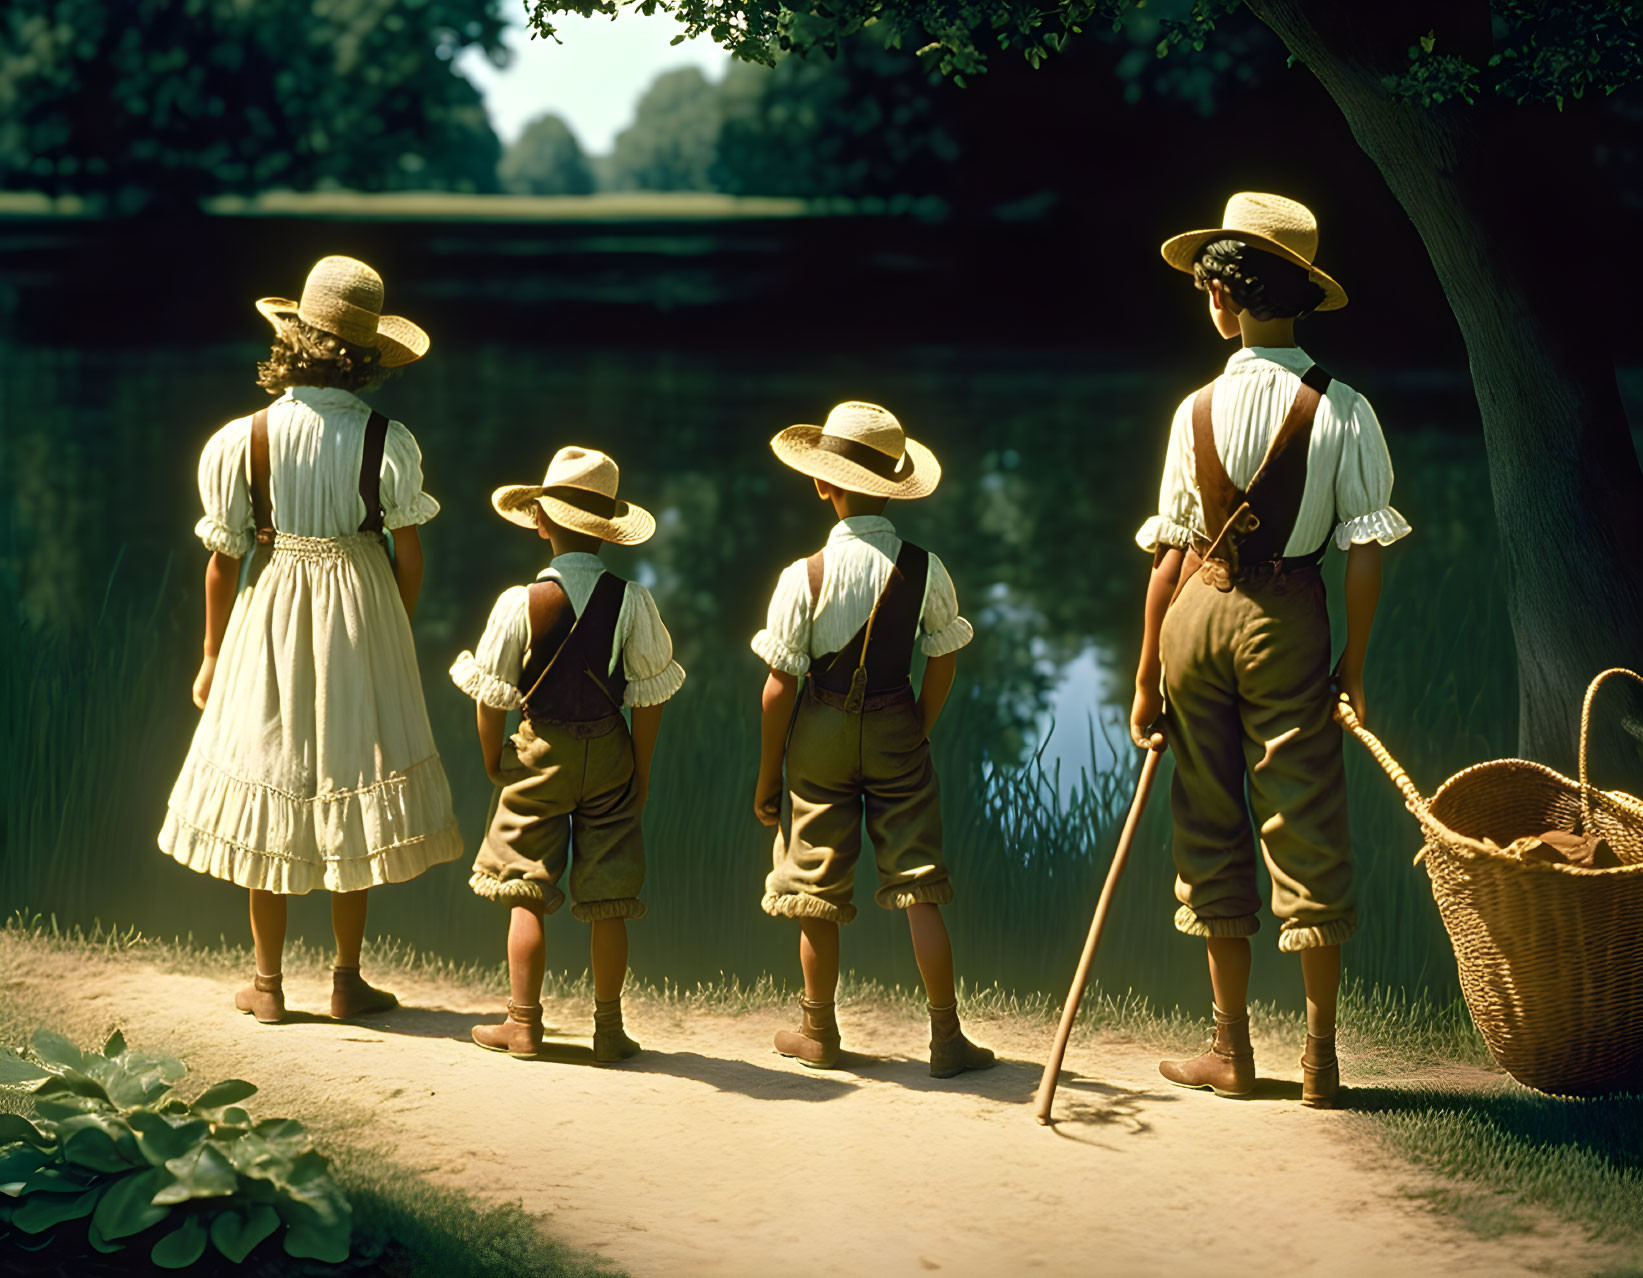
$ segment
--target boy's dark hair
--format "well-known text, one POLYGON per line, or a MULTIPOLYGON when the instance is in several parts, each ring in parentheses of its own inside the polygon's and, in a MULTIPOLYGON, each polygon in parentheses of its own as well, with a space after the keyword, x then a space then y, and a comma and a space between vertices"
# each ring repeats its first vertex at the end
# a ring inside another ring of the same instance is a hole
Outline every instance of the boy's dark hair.
POLYGON ((329 387, 355 391, 380 384, 388 372, 380 366, 381 352, 374 346, 351 345, 343 339, 292 317, 277 332, 269 359, 258 364, 257 384, 275 396, 295 385, 329 387))
POLYGON ((1219 280, 1234 302, 1262 321, 1278 318, 1298 318, 1309 313, 1325 300, 1325 290, 1311 279, 1306 269, 1278 256, 1229 238, 1211 242, 1200 249, 1192 265, 1196 288, 1207 289, 1208 280, 1219 280))

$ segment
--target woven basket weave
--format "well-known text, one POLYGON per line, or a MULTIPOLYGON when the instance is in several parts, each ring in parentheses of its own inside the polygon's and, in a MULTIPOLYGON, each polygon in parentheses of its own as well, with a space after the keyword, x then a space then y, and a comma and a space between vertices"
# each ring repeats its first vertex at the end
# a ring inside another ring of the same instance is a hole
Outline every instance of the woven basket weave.
POLYGON ((1360 724, 1344 699, 1336 711, 1338 720, 1365 744, 1402 792, 1426 839, 1422 854, 1439 910, 1455 951, 1462 991, 1475 1023, 1495 1060, 1519 1082, 1548 1093, 1582 1096, 1643 1089, 1643 801, 1622 792, 1596 790, 1588 783, 1587 748, 1592 700, 1601 682, 1618 673, 1643 681, 1630 670, 1610 669, 1591 682, 1582 707, 1579 782, 1531 761, 1508 759, 1479 764, 1454 775, 1427 801, 1381 743, 1360 724), (1500 850, 1517 839, 1558 829, 1595 833, 1607 840, 1621 865, 1598 869, 1522 859, 1500 850))

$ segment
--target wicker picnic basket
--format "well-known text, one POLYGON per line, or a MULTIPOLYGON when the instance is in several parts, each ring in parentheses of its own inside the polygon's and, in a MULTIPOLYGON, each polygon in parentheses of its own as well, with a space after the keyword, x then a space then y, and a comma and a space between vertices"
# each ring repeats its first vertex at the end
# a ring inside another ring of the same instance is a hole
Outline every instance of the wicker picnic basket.
POLYGON ((1591 682, 1582 706, 1578 783, 1534 761, 1507 759, 1478 764, 1454 775, 1427 801, 1377 738, 1363 728, 1344 699, 1336 711, 1338 720, 1364 743, 1398 787, 1424 832, 1423 861, 1457 959, 1460 983, 1470 1013, 1495 1060, 1518 1081, 1543 1092, 1579 1096, 1643 1090, 1643 801, 1622 792, 1596 790, 1588 781, 1587 747, 1593 698, 1602 681, 1619 673, 1643 683, 1643 678, 1630 670, 1610 669, 1591 682), (1553 830, 1595 834, 1606 840, 1620 864, 1599 869, 1523 858, 1504 850, 1514 841, 1553 830))

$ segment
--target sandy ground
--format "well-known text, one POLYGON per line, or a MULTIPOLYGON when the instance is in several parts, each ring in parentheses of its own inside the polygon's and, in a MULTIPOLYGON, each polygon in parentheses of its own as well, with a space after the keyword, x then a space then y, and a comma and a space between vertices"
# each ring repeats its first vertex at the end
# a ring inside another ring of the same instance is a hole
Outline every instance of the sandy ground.
MULTIPOLYGON (((1290 1061, 1260 1060, 1264 1080, 1254 1099, 1231 1101, 1169 1087, 1156 1074, 1156 1055, 1119 1042, 1074 1042, 1051 1129, 1034 1124, 1030 1106, 1049 1038, 1040 1026, 975 1021, 969 1031, 1001 1052, 997 1069, 941 1082, 928 1077, 921 1024, 887 1008, 840 1008, 849 1053, 838 1072, 812 1073, 772 1053, 768 1037, 779 1016, 712 1016, 630 999, 628 1026, 648 1051, 618 1066, 594 1066, 589 1045, 591 1008, 549 1004, 554 1033, 549 1058, 532 1063, 483 1052, 468 1042, 469 1028, 499 1005, 406 976, 389 983, 410 1006, 365 1025, 314 1018, 266 1028, 232 1010, 230 980, 164 971, 142 960, 49 955, 0 937, 0 996, 87 1040, 119 1024, 135 1046, 182 1054, 201 1083, 238 1075, 261 1085, 253 1114, 297 1114, 358 1142, 385 1147, 402 1164, 491 1200, 520 1199, 557 1236, 639 1275, 1214 1274, 1591 1274, 1617 1258, 1552 1221, 1497 1241, 1478 1240, 1410 1195, 1432 1181, 1381 1154, 1348 1114, 1304 1110, 1290 1061)), ((325 1007, 329 983, 287 978, 293 1009, 325 1007)))

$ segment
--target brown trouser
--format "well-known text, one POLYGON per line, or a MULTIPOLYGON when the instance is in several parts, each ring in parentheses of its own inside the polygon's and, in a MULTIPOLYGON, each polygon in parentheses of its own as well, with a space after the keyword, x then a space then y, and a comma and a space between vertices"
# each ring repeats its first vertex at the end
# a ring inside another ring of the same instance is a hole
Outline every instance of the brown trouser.
POLYGON ((863 819, 873 841, 880 880, 874 899, 883 908, 903 908, 916 903, 950 904, 954 893, 943 861, 939 787, 911 689, 887 704, 856 715, 821 701, 807 682, 797 707, 785 759, 792 820, 778 831, 762 906, 771 916, 813 918, 847 924, 857 913, 852 901, 853 872, 861 850, 863 819))
POLYGON ((1221 593, 1198 576, 1188 582, 1166 616, 1161 637, 1167 710, 1166 728, 1176 767, 1171 796, 1179 931, 1203 937, 1248 936, 1259 928, 1255 852, 1244 786, 1260 828, 1262 852, 1273 882, 1272 910, 1281 921, 1279 949, 1290 952, 1343 942, 1355 929, 1355 898, 1351 863, 1341 732, 1332 719, 1329 627, 1322 578, 1316 568, 1299 568, 1221 593))

